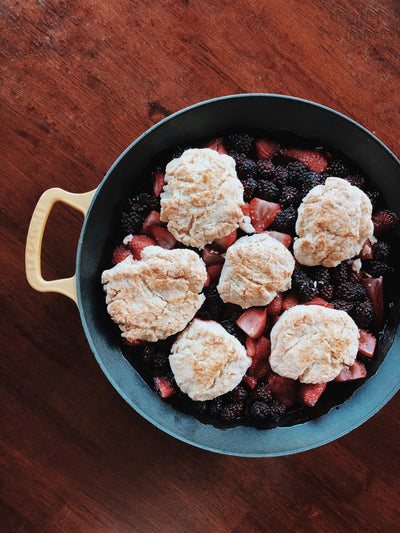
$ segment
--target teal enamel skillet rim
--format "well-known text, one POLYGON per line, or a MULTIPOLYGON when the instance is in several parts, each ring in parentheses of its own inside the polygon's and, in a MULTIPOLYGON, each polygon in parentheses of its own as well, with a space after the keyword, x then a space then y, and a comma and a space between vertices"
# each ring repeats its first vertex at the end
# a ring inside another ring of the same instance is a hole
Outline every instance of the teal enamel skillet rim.
POLYGON ((102 329, 105 322, 103 317, 105 304, 100 301, 100 277, 93 265, 97 267, 105 237, 95 229, 103 219, 95 212, 107 207, 106 198, 118 193, 110 181, 121 179, 121 170, 136 147, 145 146, 151 142, 152 136, 166 137, 163 133, 175 123, 177 129, 194 114, 197 119, 205 113, 211 116, 212 111, 219 106, 223 108, 270 104, 272 110, 277 106, 289 106, 295 113, 298 107, 303 112, 321 114, 321 125, 325 119, 338 125, 340 135, 340 125, 352 135, 359 136, 374 157, 375 151, 384 160, 394 177, 400 184, 400 163, 391 151, 378 139, 366 129, 351 119, 327 107, 302 99, 280 95, 256 93, 226 96, 201 102, 172 114, 152 127, 135 140, 118 158, 111 167, 96 191, 84 221, 78 245, 76 279, 79 311, 88 342, 104 374, 119 393, 141 416, 166 433, 182 441, 200 448, 218 453, 248 457, 261 457, 287 455, 308 450, 330 442, 348 433, 362 424, 371 417, 389 401, 400 388, 400 335, 397 331, 393 344, 376 372, 342 404, 321 417, 290 427, 280 427, 269 430, 240 426, 222 430, 201 422, 189 415, 180 413, 164 402, 153 392, 121 354, 115 340, 102 329))

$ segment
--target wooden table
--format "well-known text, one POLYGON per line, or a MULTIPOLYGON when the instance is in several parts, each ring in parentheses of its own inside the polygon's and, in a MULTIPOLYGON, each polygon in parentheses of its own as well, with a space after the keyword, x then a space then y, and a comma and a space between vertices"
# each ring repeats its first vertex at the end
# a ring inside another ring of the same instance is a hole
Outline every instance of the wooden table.
MULTIPOLYGON (((196 532, 367 531, 394 532, 400 525, 398 494, 399 396, 361 427, 336 442, 302 454, 277 458, 249 459, 217 455, 183 444, 153 427, 130 408, 108 382, 90 352, 74 303, 57 294, 38 294, 27 285, 24 272, 24 249, 29 218, 42 191, 55 185, 77 193, 95 188, 114 160, 129 143, 158 120, 183 107, 215 96, 248 92, 282 93, 313 100, 347 114, 373 132, 399 155, 400 10, 398 0, 279 0, 259 1, 183 0, 156 2, 149 0, 44 0, 30 1, 4 0, 0 2, 1 186, 1 407, 1 530, 7 532, 196 532)), ((82 217, 70 209, 56 205, 44 236, 43 273, 50 279, 72 274, 82 217)))

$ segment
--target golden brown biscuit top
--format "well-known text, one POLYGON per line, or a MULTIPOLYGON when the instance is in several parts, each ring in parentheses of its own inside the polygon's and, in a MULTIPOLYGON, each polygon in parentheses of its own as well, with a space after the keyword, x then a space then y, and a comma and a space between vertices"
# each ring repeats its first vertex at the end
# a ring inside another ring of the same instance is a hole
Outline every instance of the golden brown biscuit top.
POLYGON ((201 249, 215 240, 226 236, 239 227, 248 232, 254 231, 250 223, 249 217, 244 217, 241 208, 244 204, 243 195, 243 185, 237 177, 234 158, 210 149, 203 149, 189 149, 184 152, 181 157, 174 159, 167 164, 165 179, 166 184, 161 195, 161 221, 168 223, 168 229, 177 240, 187 245, 201 249))
POLYGON ((319 185, 315 187, 307 194, 299 208, 296 229, 299 238, 295 239, 293 248, 295 257, 301 264, 309 266, 322 265, 328 267, 333 267, 345 260, 350 259, 359 254, 364 242, 373 235, 372 210, 371 202, 364 192, 357 187, 350 185, 346 180, 335 177, 329 177, 324 185, 319 185))

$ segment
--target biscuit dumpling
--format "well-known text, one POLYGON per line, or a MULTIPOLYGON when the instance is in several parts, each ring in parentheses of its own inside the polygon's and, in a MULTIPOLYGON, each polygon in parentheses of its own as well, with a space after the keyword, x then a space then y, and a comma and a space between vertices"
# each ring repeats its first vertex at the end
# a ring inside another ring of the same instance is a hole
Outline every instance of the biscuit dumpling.
POLYGON ((271 369, 278 374, 305 383, 324 383, 332 380, 344 369, 352 366, 357 356, 359 333, 357 325, 346 312, 315 305, 296 305, 283 313, 271 331, 271 350, 270 361, 271 369))
POLYGON ((188 149, 181 156, 168 163, 166 170, 164 190, 161 194, 161 208, 160 217, 162 222, 167 222, 169 230, 177 240, 186 245, 201 249, 215 240, 226 236, 239 227, 250 233, 255 231, 250 222, 250 218, 244 215, 241 208, 244 204, 243 195, 243 185, 237 177, 234 158, 208 148, 202 149, 188 149))
POLYGON ((229 333, 218 322, 194 319, 191 323, 178 337, 171 349, 169 360, 177 386, 193 400, 198 401, 209 400, 233 390, 241 381, 251 363, 251 359, 247 356, 245 348, 234 336, 229 333))
POLYGON ((266 305, 272 301, 278 292, 283 292, 291 289, 291 278, 295 264, 293 256, 281 242, 265 233, 255 234, 256 235, 242 237, 227 249, 225 261, 217 288, 223 301, 239 305, 243 308, 266 305))
POLYGON ((296 232, 298 236, 293 245, 294 257, 302 264, 308 266, 322 265, 326 267, 335 267, 342 261, 350 259, 359 254, 365 241, 373 236, 372 209, 371 202, 365 193, 345 180, 337 177, 328 177, 325 184, 314 187, 304 198, 298 210, 298 217, 296 223, 296 232))
POLYGON ((106 295, 107 311, 122 331, 122 337, 129 341, 142 340, 153 342, 167 337, 183 330, 194 316, 205 300, 202 290, 207 277, 206 267, 200 257, 193 251, 184 249, 166 250, 158 246, 148 246, 141 252, 141 260, 135 260, 129 257, 110 269, 103 272, 102 281, 106 295))

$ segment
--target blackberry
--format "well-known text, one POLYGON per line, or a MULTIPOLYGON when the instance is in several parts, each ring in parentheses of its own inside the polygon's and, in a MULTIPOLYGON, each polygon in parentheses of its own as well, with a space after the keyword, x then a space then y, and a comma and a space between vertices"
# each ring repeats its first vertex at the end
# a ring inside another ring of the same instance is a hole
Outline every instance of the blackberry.
POLYGON ((271 417, 273 421, 277 422, 286 412, 287 408, 284 404, 277 400, 273 400, 271 404, 270 405, 270 417, 271 417))
POLYGON ((361 189, 361 190, 364 189, 365 185, 365 180, 362 176, 358 175, 349 175, 343 178, 353 186, 355 186, 361 189))
POLYGON ((393 268, 384 261, 376 260, 363 261, 363 269, 374 278, 378 278, 379 277, 384 276, 393 272, 393 268))
POLYGON ((271 227, 273 230, 285 233, 294 233, 295 229, 295 225, 297 217, 297 210, 292 207, 284 209, 277 214, 271 227))
POLYGON ((302 302, 306 302, 311 300, 315 296, 317 291, 316 286, 316 282, 310 279, 304 271, 300 269, 295 269, 292 276, 292 286, 297 295, 302 302))
POLYGON ((307 195, 310 190, 316 186, 321 184, 323 183, 323 179, 318 173, 314 172, 308 172, 301 178, 300 185, 300 189, 303 196, 307 195))
POLYGON ((353 316, 356 323, 359 327, 363 329, 367 329, 374 317, 374 310, 372 302, 368 299, 358 304, 354 307, 353 316))
POLYGON ((250 415, 256 419, 261 420, 263 420, 269 418, 270 414, 270 407, 269 403, 264 402, 260 401, 255 401, 250 407, 250 415))
POLYGON ((153 344, 149 344, 144 347, 140 354, 140 356, 145 364, 150 365, 153 357, 155 353, 155 345, 153 344))
POLYGON ((258 160, 257 165, 258 173, 260 178, 268 180, 269 179, 273 176, 274 172, 274 164, 269 160, 258 160))
POLYGON ((121 216, 121 229, 124 235, 139 233, 142 227, 144 221, 147 215, 153 207, 159 205, 155 203, 155 195, 148 193, 141 193, 128 199, 128 203, 129 209, 123 212, 121 216))
POLYGON ((244 190, 244 201, 246 202, 250 202, 253 197, 258 184, 254 178, 249 178, 242 181, 243 186, 244 190))
POLYGON ((329 176, 342 177, 349 176, 347 175, 351 174, 351 170, 348 165, 345 164, 342 160, 338 159, 332 159, 329 164, 327 171, 329 172, 329 176))
POLYGON ((234 388, 230 393, 228 393, 229 398, 234 401, 244 400, 247 398, 248 394, 247 390, 240 384, 234 388))
POLYGON ((301 202, 302 197, 298 189, 294 187, 290 186, 283 186, 282 191, 279 203, 284 208, 292 206, 297 208, 301 202))
POLYGON ((307 168, 299 161, 292 161, 287 164, 286 168, 288 173, 288 180, 291 185, 297 185, 302 178, 309 172, 307 168))
POLYGON ((143 225, 145 219, 145 215, 143 210, 136 209, 138 210, 134 210, 127 212, 123 212, 121 215, 121 230, 124 237, 130 234, 135 234, 139 233, 143 225))
POLYGON ((224 144, 229 152, 233 151, 234 152, 242 153, 248 156, 253 152, 255 142, 254 138, 249 135, 245 134, 231 134, 224 138, 224 144))
POLYGON ((277 400, 273 400, 271 403, 267 403, 260 401, 256 401, 251 405, 250 409, 250 413, 253 418, 260 420, 271 419, 276 423, 280 417, 284 415, 286 411, 286 407, 277 400))
POLYGON ((321 266, 313 270, 312 276, 315 281, 317 285, 317 289, 319 296, 327 300, 331 300, 334 294, 334 287, 332 283, 331 284, 329 269, 321 266))
POLYGON ((177 158, 181 157, 181 156, 184 152, 190 148, 189 146, 178 145, 171 154, 170 158, 171 160, 177 158))
POLYGON ((237 326, 234 321, 228 319, 220 322, 220 323, 224 328, 229 333, 232 335, 235 335, 236 328, 237 326))
POLYGON ((206 416, 208 413, 208 406, 206 401, 194 401, 193 404, 195 410, 201 415, 206 416))
POLYGON ((336 283, 337 284, 339 284, 349 281, 349 273, 350 275, 348 264, 343 262, 342 262, 333 269, 333 278, 336 283))
POLYGON ((330 282, 330 273, 328 268, 326 267, 320 266, 315 269, 313 269, 313 273, 312 276, 315 281, 317 281, 318 287, 321 285, 329 284, 330 282))
POLYGON ((241 342, 244 343, 245 339, 245 335, 243 331, 238 327, 235 320, 229 319, 225 319, 227 320, 223 320, 219 323, 226 329, 226 331, 235 337, 241 342))
POLYGON ((351 312, 354 306, 354 302, 350 302, 343 300, 333 300, 334 309, 340 310, 349 313, 351 312))
POLYGON ((278 165, 274 169, 273 174, 270 179, 277 185, 281 185, 282 186, 287 184, 288 182, 288 172, 286 168, 278 165))
POLYGON ((224 305, 222 300, 215 285, 211 285, 203 290, 206 297, 206 301, 204 302, 203 306, 208 313, 210 318, 218 321, 223 310, 224 305))
POLYGON ((380 207, 382 202, 382 198, 381 194, 377 191, 365 191, 366 194, 370 200, 372 205, 373 211, 375 211, 380 207))
POLYGON ((131 210, 141 209, 145 210, 149 210, 150 204, 154 195, 149 193, 140 193, 128 199, 128 203, 131 210))
POLYGON ((160 353, 156 353, 151 357, 149 362, 151 368, 153 372, 159 375, 162 375, 171 371, 168 356, 165 354, 160 353))
POLYGON ((379 241, 372 245, 372 251, 373 259, 384 260, 389 258, 390 252, 390 246, 387 242, 383 241, 379 241))
POLYGON ((153 194, 150 199, 149 202, 149 207, 150 211, 155 211, 160 212, 161 208, 160 203, 160 197, 155 196, 155 194, 153 194))
POLYGON ((256 196, 261 199, 266 200, 270 202, 277 202, 279 199, 279 189, 272 181, 260 180, 258 184, 256 191, 256 196))
POLYGON ((236 323, 237 319, 243 314, 243 309, 239 306, 231 303, 227 303, 226 305, 225 303, 223 310, 222 319, 223 321, 232 322, 236 323))
POLYGON ((256 163, 252 159, 247 158, 245 154, 241 153, 242 154, 232 154, 235 160, 236 164, 236 170, 238 178, 241 180, 252 178, 257 179, 258 171, 256 163))
POLYGON ((255 400, 261 401, 266 403, 270 403, 273 399, 272 392, 267 383, 259 383, 253 390, 251 394, 252 398, 255 400))
POLYGON ((399 218, 397 214, 392 211, 388 210, 383 210, 378 212, 373 215, 372 219, 374 226, 374 235, 379 236, 382 234, 395 228, 399 222, 399 218))
POLYGON ((331 284, 327 284, 319 286, 318 287, 318 292, 320 297, 328 301, 332 299, 334 295, 335 289, 333 285, 331 284))
POLYGON ((220 396, 215 398, 207 401, 207 411, 210 416, 214 417, 218 417, 220 414, 223 407, 223 402, 220 396))
POLYGON ((361 284, 348 281, 349 282, 344 282, 338 285, 336 289, 336 299, 343 300, 351 302, 358 302, 363 300, 367 298, 367 293, 365 289, 361 284))
POLYGON ((228 404, 222 407, 220 411, 219 416, 222 420, 227 421, 232 421, 239 417, 242 413, 243 412, 244 404, 242 401, 236 401, 236 402, 228 404))

